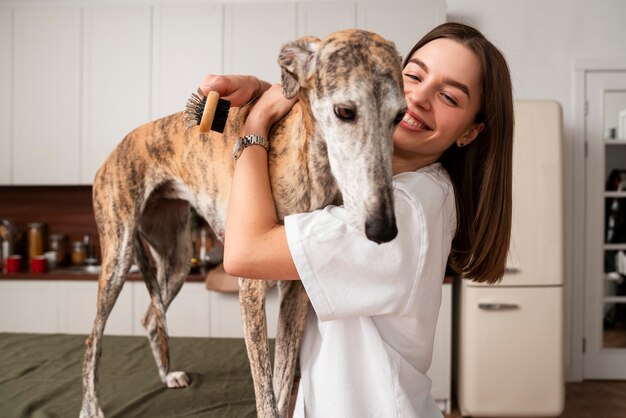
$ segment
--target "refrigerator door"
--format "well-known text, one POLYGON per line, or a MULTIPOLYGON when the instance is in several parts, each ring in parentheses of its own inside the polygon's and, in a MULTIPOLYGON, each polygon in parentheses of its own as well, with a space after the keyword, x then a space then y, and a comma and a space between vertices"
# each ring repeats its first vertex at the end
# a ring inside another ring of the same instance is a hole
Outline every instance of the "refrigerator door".
POLYGON ((530 417, 534 416, 551 417, 559 416, 563 409, 565 396, 563 353, 563 287, 533 287, 517 288, 497 287, 485 288, 462 285, 459 331, 458 395, 459 407, 463 416, 505 417, 521 416, 530 417))
POLYGON ((515 121, 513 167, 513 191, 512 237, 506 274, 499 286, 558 285, 563 284, 564 268, 563 245, 563 182, 562 147, 563 143, 561 106, 555 101, 521 100, 515 102, 515 121))

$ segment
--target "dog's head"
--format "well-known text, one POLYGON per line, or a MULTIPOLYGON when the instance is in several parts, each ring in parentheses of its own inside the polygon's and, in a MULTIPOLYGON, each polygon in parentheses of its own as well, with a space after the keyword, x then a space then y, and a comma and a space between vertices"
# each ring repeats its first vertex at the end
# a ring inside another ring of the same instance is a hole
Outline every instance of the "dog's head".
POLYGON ((322 40, 312 37, 304 37, 283 46, 278 60, 282 71, 283 94, 287 97, 300 96, 310 107, 317 129, 327 146, 329 163, 354 226, 363 231, 370 240, 377 242, 387 242, 395 238, 397 232, 393 204, 391 161, 393 132, 403 116, 406 108, 401 71, 401 58, 393 44, 376 34, 360 30, 347 30, 334 33, 322 40))

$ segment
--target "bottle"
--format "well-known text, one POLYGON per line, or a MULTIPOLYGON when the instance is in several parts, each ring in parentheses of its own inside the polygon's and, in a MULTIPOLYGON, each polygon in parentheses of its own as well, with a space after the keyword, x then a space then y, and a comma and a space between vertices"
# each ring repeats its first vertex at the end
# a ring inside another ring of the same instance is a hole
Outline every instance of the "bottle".
POLYGON ((66 256, 66 234, 51 234, 49 238, 49 247, 50 251, 55 251, 56 263, 57 265, 61 265, 64 261, 66 256))
POLYGON ((72 247, 71 260, 73 265, 79 266, 85 264, 86 254, 86 249, 85 245, 83 241, 75 241, 72 243, 72 247))
POLYGON ((39 222, 36 222, 28 224, 28 249, 29 259, 33 259, 33 258, 38 256, 42 256, 44 252, 44 239, 43 234, 44 224, 39 222))

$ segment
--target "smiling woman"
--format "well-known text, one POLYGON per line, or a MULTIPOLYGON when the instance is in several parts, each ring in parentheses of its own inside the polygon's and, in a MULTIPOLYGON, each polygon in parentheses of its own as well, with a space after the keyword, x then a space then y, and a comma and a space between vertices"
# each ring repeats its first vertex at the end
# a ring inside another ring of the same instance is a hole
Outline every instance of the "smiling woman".
MULTIPOLYGON (((447 23, 435 28, 414 47, 404 63, 403 76, 406 111, 395 118, 396 128, 393 134, 394 209, 398 232, 396 238, 381 245, 369 241, 351 226, 347 211, 341 205, 285 217, 284 225, 277 222, 269 184, 267 151, 260 147, 247 147, 238 161, 232 185, 225 243, 225 268, 232 275, 248 273, 250 278, 268 279, 289 274, 303 283, 311 304, 300 353, 301 378, 294 416, 442 416, 430 395, 430 382, 425 374, 430 364, 444 273, 447 262, 463 277, 482 282, 497 282, 503 275, 509 244, 511 220, 511 171, 513 120, 513 105, 509 70, 500 52, 478 31, 463 24, 447 23), (259 243, 273 255, 270 261, 248 256, 259 248, 249 243, 259 243)), ((250 113, 242 133, 267 137, 271 125, 287 113, 294 103, 283 98, 277 85, 263 94, 250 113)), ((322 103, 335 111, 331 124, 350 123, 366 106, 358 101, 358 88, 344 92, 347 97, 322 103), (355 105, 347 109, 335 107, 349 102, 355 105)), ((204 85, 225 83, 229 76, 207 76, 204 85)), ((306 83, 315 84, 317 74, 312 73, 306 83)), ((240 89, 249 92, 255 80, 240 89)), ((309 100, 307 93, 300 93, 301 100, 309 100)))

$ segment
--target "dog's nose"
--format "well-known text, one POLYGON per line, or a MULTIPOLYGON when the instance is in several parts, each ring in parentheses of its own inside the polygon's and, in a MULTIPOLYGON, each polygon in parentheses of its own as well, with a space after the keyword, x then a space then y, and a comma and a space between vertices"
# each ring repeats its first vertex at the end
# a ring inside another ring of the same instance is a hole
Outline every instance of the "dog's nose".
POLYGON ((390 217, 378 217, 378 218, 366 221, 365 228, 366 237, 370 240, 379 244, 391 241, 396 237, 398 232, 396 222, 395 215, 390 217))

